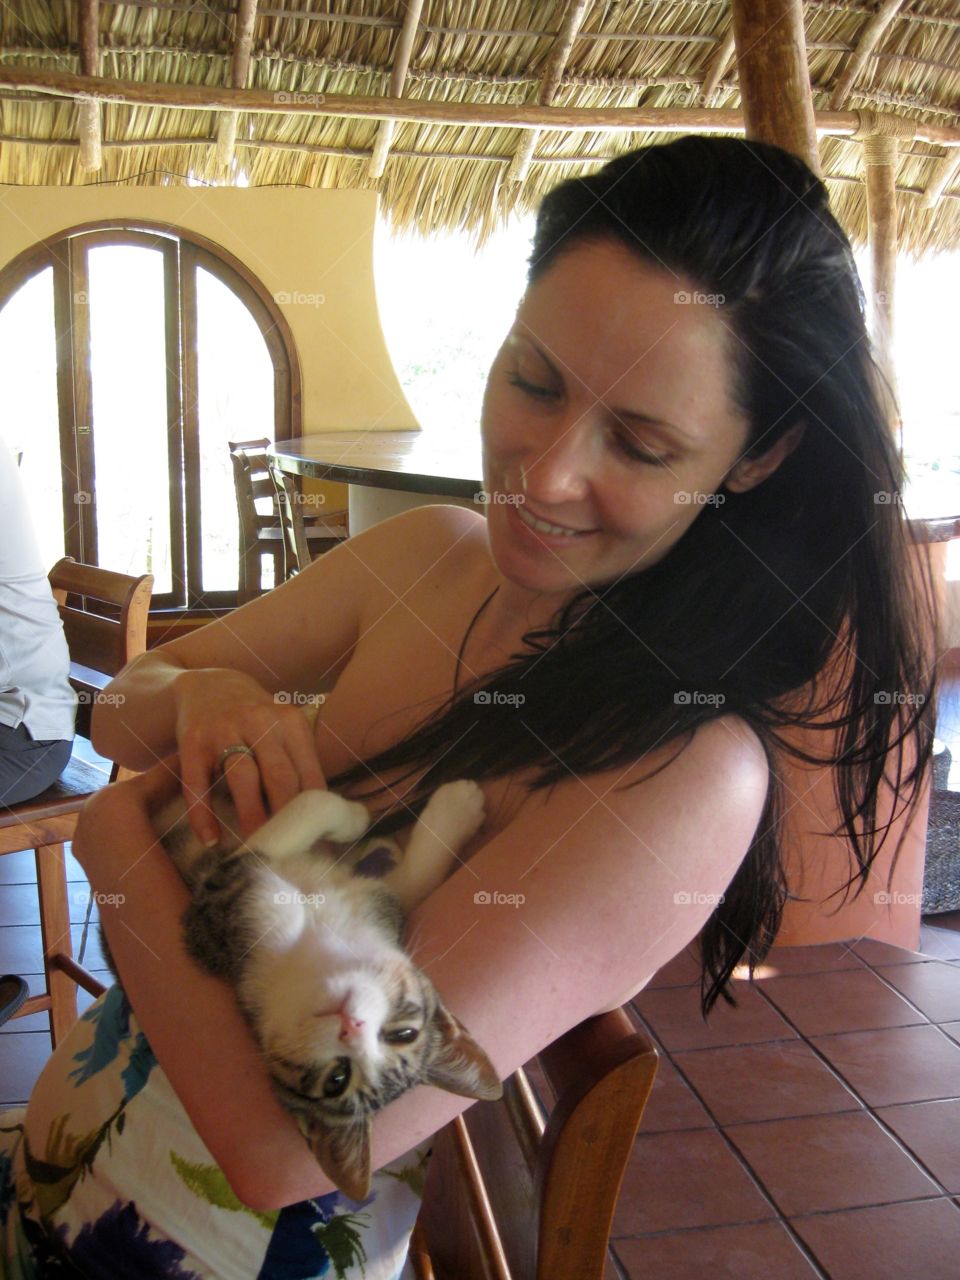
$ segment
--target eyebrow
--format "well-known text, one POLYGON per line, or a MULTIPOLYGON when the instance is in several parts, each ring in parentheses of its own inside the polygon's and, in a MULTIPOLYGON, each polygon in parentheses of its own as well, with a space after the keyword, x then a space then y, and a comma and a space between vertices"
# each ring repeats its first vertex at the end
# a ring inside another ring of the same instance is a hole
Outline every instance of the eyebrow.
MULTIPOLYGON (((686 443, 695 443, 695 436, 677 425, 639 411, 613 407, 610 411, 627 425, 632 424, 663 427, 673 432, 686 443)), ((535 340, 524 334, 510 333, 509 338, 512 343, 525 342, 539 355, 553 375, 562 380, 562 373, 546 353, 535 340)))

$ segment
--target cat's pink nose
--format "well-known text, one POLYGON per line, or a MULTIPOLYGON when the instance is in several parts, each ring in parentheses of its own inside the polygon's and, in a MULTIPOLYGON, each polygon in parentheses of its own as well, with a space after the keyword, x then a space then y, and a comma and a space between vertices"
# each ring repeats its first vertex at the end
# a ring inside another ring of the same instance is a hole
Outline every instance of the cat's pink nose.
POLYGON ((348 1042, 358 1038, 361 1034, 361 1029, 364 1024, 362 1020, 357 1020, 345 1011, 341 1009, 340 1013, 341 1023, 341 1029, 340 1038, 348 1042))

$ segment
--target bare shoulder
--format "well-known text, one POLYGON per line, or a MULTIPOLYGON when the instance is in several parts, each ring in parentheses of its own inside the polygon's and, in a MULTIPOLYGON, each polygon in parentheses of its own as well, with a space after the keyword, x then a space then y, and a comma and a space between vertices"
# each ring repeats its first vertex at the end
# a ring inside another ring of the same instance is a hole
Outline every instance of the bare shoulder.
POLYGON ((450 505, 437 504, 410 509, 388 519, 359 534, 354 548, 369 567, 381 574, 385 588, 390 592, 406 590, 427 578, 445 582, 461 571, 465 562, 478 560, 486 545, 485 520, 483 516, 467 508, 450 505))

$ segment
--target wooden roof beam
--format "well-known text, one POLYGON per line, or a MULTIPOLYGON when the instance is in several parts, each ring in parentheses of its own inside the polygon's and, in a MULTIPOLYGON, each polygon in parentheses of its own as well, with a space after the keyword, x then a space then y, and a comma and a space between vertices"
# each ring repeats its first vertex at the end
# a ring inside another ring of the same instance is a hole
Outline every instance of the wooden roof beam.
MULTIPOLYGON (((590 0, 569 0, 560 27, 553 41, 548 54, 536 99, 539 105, 552 106, 578 33, 590 4, 590 0)), ((504 178, 504 183, 520 184, 526 176, 540 135, 540 130, 534 129, 523 133, 504 178)))
MULTIPOLYGON (((257 0, 239 0, 236 18, 236 26, 230 76, 231 87, 238 89, 245 88, 249 72, 254 26, 257 14, 257 0)), ((217 131, 217 162, 221 168, 230 168, 234 159, 239 112, 232 111, 220 116, 217 131)))
POLYGON ((780 146, 802 158, 819 177, 820 169, 801 0, 732 0, 732 12, 741 94, 741 102, 747 137, 780 146))
MULTIPOLYGON (((63 72, 8 67, 0 64, 0 88, 41 91, 54 97, 79 98, 87 96, 134 105, 198 111, 238 111, 269 115, 306 116, 331 116, 362 119, 384 119, 392 117, 416 123, 486 127, 555 129, 564 132, 619 130, 634 132, 692 131, 738 133, 744 129, 744 117, 740 110, 689 108, 578 108, 384 98, 358 95, 295 94, 249 89, 236 89, 98 78, 95 90, 87 78, 63 72)), ((888 118, 909 127, 909 138, 949 147, 960 146, 960 127, 916 119, 902 119, 890 113, 867 113, 860 111, 816 112, 816 128, 822 133, 849 137, 861 127, 864 114, 880 120, 888 118)))
MULTIPOLYGON (((402 97, 416 33, 420 19, 424 0, 408 0, 402 28, 399 36, 391 74, 390 96, 396 98, 402 97)), ((392 118, 383 120, 379 125, 367 173, 368 178, 377 179, 383 174, 397 121, 392 118)))
MULTIPOLYGON (((80 97, 78 104, 79 110, 78 136, 80 147, 80 165, 88 171, 98 171, 102 164, 102 129, 101 102, 97 97, 80 97)), ((81 0, 79 12, 79 45, 81 72, 84 76, 99 77, 99 0, 81 0)))
POLYGON ((861 72, 868 58, 877 45, 891 23, 896 17, 903 6, 904 0, 883 0, 876 13, 871 16, 863 28, 862 34, 844 68, 838 75, 829 100, 829 107, 834 110, 839 109, 845 104, 848 94, 861 72))
POLYGON ((929 209, 935 206, 953 179, 960 171, 960 149, 949 153, 937 161, 934 173, 923 194, 921 204, 923 208, 929 209))
POLYGON ((735 45, 732 21, 729 29, 720 46, 711 58, 702 86, 702 105, 710 107, 722 77, 727 70, 735 52, 735 45))

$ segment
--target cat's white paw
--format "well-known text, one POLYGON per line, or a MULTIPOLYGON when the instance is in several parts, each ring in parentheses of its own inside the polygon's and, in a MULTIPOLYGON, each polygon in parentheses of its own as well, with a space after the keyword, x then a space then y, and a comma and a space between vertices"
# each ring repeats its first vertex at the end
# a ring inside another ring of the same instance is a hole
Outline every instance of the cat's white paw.
POLYGON ((302 853, 320 839, 329 839, 338 843, 348 843, 360 837, 366 831, 371 818, 363 805, 322 789, 301 792, 263 826, 251 840, 256 850, 276 860, 302 853))
POLYGON ((350 843, 364 834, 370 824, 371 819, 368 810, 363 804, 336 796, 339 803, 327 834, 329 839, 339 843, 350 843))
POLYGON ((432 796, 420 819, 440 839, 455 849, 465 843, 481 826, 485 816, 485 801, 483 791, 477 783, 469 780, 459 780, 441 786, 432 796))

